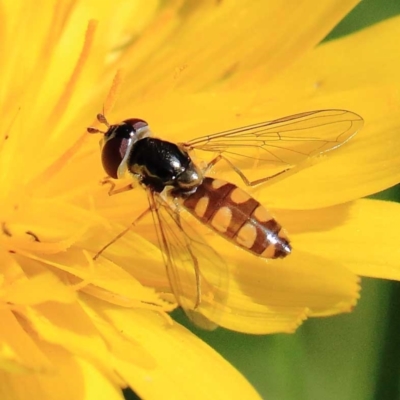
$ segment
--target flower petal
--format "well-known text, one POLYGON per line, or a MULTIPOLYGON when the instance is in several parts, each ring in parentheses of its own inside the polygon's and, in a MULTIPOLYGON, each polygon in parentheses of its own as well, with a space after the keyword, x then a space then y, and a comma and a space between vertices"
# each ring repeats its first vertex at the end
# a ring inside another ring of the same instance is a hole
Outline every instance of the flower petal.
MULTIPOLYGON (((325 315, 349 311, 358 299, 358 278, 341 264, 299 248, 284 260, 264 260, 236 247, 194 220, 190 216, 182 214, 193 227, 219 252, 226 263, 226 271, 218 271, 212 262, 201 264, 202 272, 208 282, 221 282, 215 288, 216 311, 211 315, 205 314, 218 324, 227 328, 245 332, 259 333, 284 332, 293 332, 310 313, 314 315, 325 315)), ((145 247, 146 239, 156 243, 154 228, 150 220, 147 224, 143 221, 135 228, 136 234, 131 233, 129 238, 125 237, 113 245, 106 257, 113 257, 141 281, 148 282, 159 291, 163 292, 167 290, 169 285, 165 273, 165 267, 159 260, 159 249, 149 243, 145 247), (141 256, 141 251, 150 246, 152 250, 147 257, 141 256), (128 252, 125 256, 127 243, 135 243, 128 252), (142 241, 128 240, 137 236, 142 241)), ((290 215, 294 212, 285 212, 282 222, 290 221, 290 215)), ((292 226, 287 222, 287 229, 291 230, 292 226)))
POLYGON ((270 79, 276 75, 323 39, 328 33, 358 1, 350 0, 340 2, 330 1, 319 3, 308 0, 303 0, 287 11, 287 4, 283 1, 271 3, 255 2, 247 4, 232 2, 219 2, 185 3, 182 8, 160 14, 158 20, 143 33, 143 39, 134 42, 126 55, 131 64, 129 71, 136 78, 127 77, 136 84, 122 95, 124 103, 134 93, 157 98, 173 88, 192 92, 226 80, 230 84, 237 78, 235 82, 245 86, 249 76, 253 79, 260 73, 270 79))
POLYGON ((278 208, 295 209, 312 209, 334 205, 357 199, 387 188, 400 181, 400 155, 397 150, 400 146, 400 123, 397 118, 389 118, 370 122, 359 134, 341 149, 316 160, 316 164, 302 170, 296 174, 267 185, 259 190, 259 199, 267 205, 278 208), (286 193, 291 193, 290 197, 286 193))
POLYGON ((117 380, 109 363, 110 355, 109 351, 99 335, 93 323, 77 304, 68 305, 56 303, 48 303, 27 308, 21 312, 28 322, 30 329, 37 333, 41 340, 53 344, 58 345, 72 353, 89 360, 100 369, 107 372, 108 377, 115 381, 117 380))
POLYGON ((292 226, 293 230, 298 230, 293 237, 293 244, 300 250, 306 250, 311 253, 318 254, 335 262, 341 263, 357 274, 372 277, 400 280, 400 247, 398 243, 397 229, 400 224, 400 204, 376 200, 358 200, 358 201, 325 209, 293 213, 292 226))
POLYGON ((313 51, 304 56, 298 63, 286 71, 275 80, 270 88, 282 97, 290 90, 292 94, 301 93, 308 94, 308 97, 333 92, 341 92, 364 87, 376 87, 386 85, 393 87, 400 87, 400 78, 397 67, 400 63, 400 55, 398 51, 398 43, 396 39, 400 34, 400 17, 398 16, 386 20, 339 39, 330 41, 319 46, 313 51), (280 92, 286 88, 286 93, 280 92))
MULTIPOLYGON (((365 126, 359 134, 341 149, 327 155, 327 160, 294 176, 276 183, 267 189, 271 205, 277 207, 297 209, 324 207, 348 201, 377 192, 397 183, 400 179, 399 156, 394 150, 398 147, 400 127, 397 116, 400 111, 400 97, 399 93, 400 81, 396 66, 400 63, 394 32, 399 30, 398 17, 338 40, 329 42, 319 47, 294 66, 286 71, 267 88, 275 94, 273 107, 281 113, 285 110, 288 114, 300 111, 299 106, 311 109, 320 108, 346 108, 359 113, 365 120, 365 126), (287 196, 288 190, 294 192, 295 196, 287 196), (385 51, 382 51, 379 43, 384 43, 385 51), (385 73, 380 72, 383 64, 385 68, 385 73), (363 68, 358 68, 361 60, 363 68), (380 51, 377 58, 375 51, 380 51)), ((262 99, 266 94, 259 96, 261 102, 256 107, 268 109, 270 102, 264 103, 262 99)))
POLYGON ((0 372, 0 398, 5 399, 17 400, 28 398, 48 400, 56 398, 62 400, 79 399, 84 398, 90 400, 106 399, 109 400, 123 400, 123 396, 120 388, 106 377, 101 371, 86 360, 73 355, 56 346, 47 345, 43 343, 40 343, 42 350, 50 359, 54 368, 50 373, 15 374, 0 372))
POLYGON ((140 310, 130 310, 112 309, 99 303, 92 302, 88 299, 93 309, 105 317, 115 328, 117 332, 123 332, 124 338, 137 344, 155 360, 155 364, 147 366, 129 362, 129 353, 135 354, 135 345, 130 350, 126 349, 126 355, 122 358, 115 359, 116 369, 140 397, 148 399, 156 399, 164 397, 166 392, 170 398, 179 399, 201 399, 208 398, 212 392, 212 399, 259 399, 258 395, 248 382, 224 359, 194 335, 178 324, 170 325, 156 313, 140 310))
POLYGON ((64 284, 54 275, 48 272, 33 277, 29 279, 22 279, 12 284, 7 288, 7 292, 4 297, 4 300, 10 303, 21 305, 34 305, 49 301, 53 301, 65 303, 72 303, 76 298, 76 294, 68 287, 64 284))
MULTIPOLYGON (((223 287, 216 287, 217 298, 224 299, 218 306, 223 308, 210 317, 218 324, 230 329, 252 333, 293 332, 308 315, 325 315, 348 311, 353 307, 358 298, 358 278, 344 267, 343 263, 333 262, 325 257, 316 256, 306 249, 299 249, 284 260, 273 260, 265 261, 238 248, 199 223, 186 213, 182 213, 182 217, 220 253, 226 262, 227 272, 211 270, 213 264, 202 265, 202 273, 212 282, 221 282, 223 287), (216 277, 216 274, 228 275, 227 279, 216 277)), ((144 219, 134 228, 134 232, 129 232, 110 247, 102 257, 108 257, 138 278, 144 284, 150 285, 162 292, 168 290, 169 285, 167 279, 151 217, 144 219)), ((128 194, 117 199, 118 195, 110 198, 111 203, 118 201, 117 209, 126 215, 131 212, 133 199, 128 194)), ((282 224, 291 232, 295 231, 296 226, 290 223, 297 211, 278 210, 277 215, 282 224)))
MULTIPOLYGON (((356 303, 359 297, 359 289, 358 278, 344 267, 342 263, 335 262, 324 257, 317 257, 304 248, 297 248, 293 240, 294 251, 290 256, 283 260, 270 260, 266 261, 248 254, 242 250, 225 245, 222 252, 229 265, 235 265, 231 270, 232 278, 228 287, 229 293, 226 306, 230 312, 227 317, 227 321, 231 321, 231 325, 226 325, 231 329, 247 332, 264 333, 281 331, 290 332, 296 329, 302 319, 309 315, 329 315, 350 311, 356 303), (276 318, 276 314, 280 314, 280 318, 276 318)), ((225 327, 225 319, 222 318, 221 324, 225 327)))
MULTIPOLYGON (((0 331, 0 342, 2 343, 0 351, 0 370, 7 371, 11 373, 20 372, 50 372, 53 368, 51 362, 32 338, 30 334, 21 326, 18 320, 12 312, 8 310, 0 310, 1 321, 4 325, 0 331)), ((4 386, 0 384, 0 388, 4 386)))

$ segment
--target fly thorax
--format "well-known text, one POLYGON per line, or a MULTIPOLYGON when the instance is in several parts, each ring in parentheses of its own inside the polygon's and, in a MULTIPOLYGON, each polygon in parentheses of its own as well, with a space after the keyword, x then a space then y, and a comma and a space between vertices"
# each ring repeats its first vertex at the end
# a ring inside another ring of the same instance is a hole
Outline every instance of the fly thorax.
POLYGON ((191 161, 189 165, 177 178, 177 182, 176 187, 180 189, 184 192, 192 193, 202 183, 203 179, 203 175, 200 169, 191 161))
MULTIPOLYGON (((185 173, 187 169, 191 166, 191 160, 188 154, 180 147, 173 143, 156 138, 151 137, 147 137, 136 142, 133 146, 131 150, 129 159, 127 163, 130 172, 138 178, 146 186, 150 186, 154 191, 161 192, 167 186, 179 187, 179 177, 185 173)), ((184 175, 186 180, 188 177, 184 175)), ((192 175, 196 175, 194 172, 192 175)))

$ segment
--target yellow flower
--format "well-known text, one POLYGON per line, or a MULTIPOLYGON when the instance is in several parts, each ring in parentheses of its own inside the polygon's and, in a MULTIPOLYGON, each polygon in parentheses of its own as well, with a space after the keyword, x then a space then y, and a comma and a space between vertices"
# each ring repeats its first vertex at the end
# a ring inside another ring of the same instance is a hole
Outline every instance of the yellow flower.
MULTIPOLYGON (((296 173, 252 191, 255 197, 273 210, 292 237, 294 252, 284 260, 265 263, 204 230, 206 239, 226 258, 229 285, 219 288, 227 297, 216 322, 228 328, 251 333, 292 332, 305 318, 349 311, 358 300, 358 275, 399 279, 399 249, 390 228, 400 223, 399 205, 361 198, 400 181, 398 76, 399 54, 397 50, 398 18, 343 39, 314 48, 356 2, 299 2, 288 15, 285 3, 254 2, 245 6, 225 1, 134 1, 119 2, 5 2, 1 11, 1 120, 3 136, 0 146, 1 240, 1 398, 122 398, 120 388, 130 386, 143 398, 159 398, 168 393, 173 398, 257 398, 255 391, 238 372, 209 347, 167 316, 174 306, 164 294, 169 286, 151 219, 145 219, 93 262, 93 255, 147 208, 146 194, 140 189, 109 197, 107 188, 99 184, 103 175, 96 136, 86 133, 86 127, 95 123, 94 116, 104 108, 111 123, 135 116, 149 121, 152 130, 165 139, 178 142, 220 130, 313 109, 334 108, 349 109, 363 116, 367 124, 360 134, 333 154, 312 160, 296 173)), ((228 169, 218 166, 213 173, 240 183, 228 169)))

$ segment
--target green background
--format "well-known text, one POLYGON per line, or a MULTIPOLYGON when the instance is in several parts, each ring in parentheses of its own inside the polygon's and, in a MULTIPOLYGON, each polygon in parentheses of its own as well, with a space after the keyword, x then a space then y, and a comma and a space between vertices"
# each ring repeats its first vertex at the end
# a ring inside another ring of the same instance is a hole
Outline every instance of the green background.
MULTIPOLYGON (((254 386, 264 399, 285 400, 319 399, 330 400, 391 400, 400 399, 400 283, 373 279, 363 278, 362 283, 362 297, 353 313, 334 317, 307 320, 294 335, 279 334, 264 336, 251 336, 220 329, 213 332, 206 332, 198 330, 188 323, 179 312, 175 312, 176 319, 198 335, 236 367, 254 386)), ((400 0, 364 0, 342 21, 325 40, 330 40, 350 33, 400 13, 400 0)), ((398 186, 372 197, 400 202, 400 187, 398 186)), ((126 392, 127 399, 135 399, 135 394, 126 392)), ((166 392, 165 398, 170 398, 166 392)), ((210 399, 214 398, 210 392, 210 399)))

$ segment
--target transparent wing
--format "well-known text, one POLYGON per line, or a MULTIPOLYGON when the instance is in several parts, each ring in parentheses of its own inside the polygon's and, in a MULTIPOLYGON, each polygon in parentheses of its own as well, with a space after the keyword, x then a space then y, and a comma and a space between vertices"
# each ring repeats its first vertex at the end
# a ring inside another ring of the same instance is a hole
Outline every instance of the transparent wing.
POLYGON ((239 167, 245 167, 256 162, 277 171, 290 168, 313 156, 327 152, 337 148, 354 136, 363 124, 362 117, 352 112, 344 110, 329 109, 306 112, 274 120, 221 132, 214 134, 197 138, 184 144, 188 148, 221 153, 239 167))
POLYGON ((158 194, 148 189, 147 192, 150 205, 160 247, 162 251, 171 288, 178 303, 192 322, 203 329, 212 330, 218 326, 219 315, 221 311, 221 305, 225 303, 224 297, 227 292, 227 266, 218 253, 208 245, 200 235, 183 220, 178 212, 158 194))

